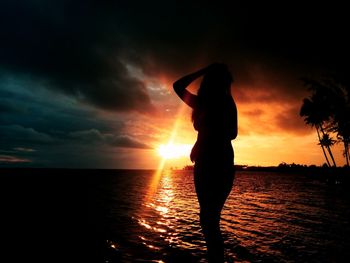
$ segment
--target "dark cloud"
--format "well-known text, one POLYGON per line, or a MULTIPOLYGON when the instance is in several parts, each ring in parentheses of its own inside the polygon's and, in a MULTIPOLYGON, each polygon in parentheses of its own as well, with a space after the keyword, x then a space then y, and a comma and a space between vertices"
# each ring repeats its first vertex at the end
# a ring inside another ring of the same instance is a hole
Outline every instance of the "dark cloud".
POLYGON ((75 100, 71 100, 66 96, 60 96, 59 94, 37 87, 33 89, 26 90, 28 86, 33 86, 32 81, 17 79, 18 86, 11 85, 3 81, 0 90, 0 104, 7 108, 13 109, 5 111, 0 114, 0 125, 18 125, 24 127, 29 127, 35 130, 52 136, 56 136, 77 130, 83 130, 95 128, 107 132, 117 132, 122 128, 123 124, 121 120, 114 120, 110 123, 100 118, 97 112, 92 109, 84 107, 81 105, 77 104, 75 100))
POLYGON ((15 147, 14 150, 21 152, 35 152, 36 150, 31 148, 17 147, 15 147))
POLYGON ((158 76, 164 74, 174 78, 200 65, 219 60, 229 63, 240 81, 250 85, 252 65, 257 63, 268 69, 288 70, 297 69, 297 74, 304 74, 311 68, 327 69, 340 72, 347 63, 349 41, 346 37, 345 9, 338 5, 308 4, 296 1, 277 4, 256 3, 218 2, 201 1, 182 4, 178 1, 61 1, 2 1, 0 8, 0 27, 2 34, 0 45, 1 67, 12 72, 19 72, 34 76, 39 80, 45 80, 48 86, 55 88, 104 109, 123 111, 135 110, 146 113, 154 108, 143 82, 135 78, 127 69, 127 64, 132 63, 140 68, 147 74, 158 76))
POLYGON ((126 136, 120 136, 113 138, 112 143, 113 146, 119 147, 130 148, 147 149, 151 149, 153 148, 146 144, 145 144, 134 139, 130 137, 125 135, 126 136))
POLYGON ((84 141, 90 143, 104 143, 111 146, 117 147, 132 148, 147 149, 151 149, 151 147, 146 144, 141 142, 126 135, 104 134, 99 131, 100 130, 93 129, 88 130, 78 131, 77 131, 69 133, 69 137, 72 138, 84 141))
POLYGON ((288 108, 282 112, 276 115, 276 119, 275 120, 277 128, 278 129, 299 135, 303 135, 312 132, 310 128, 306 126, 302 118, 299 117, 300 107, 290 107, 288 108))
POLYGON ((0 114, 0 155, 12 156, 1 162, 1 166, 60 167, 117 167, 121 164, 109 157, 108 149, 113 149, 119 147, 141 149, 149 148, 149 146, 132 137, 126 135, 122 116, 108 115, 102 113, 93 108, 84 106, 67 96, 61 95, 56 92, 38 87, 34 90, 26 89, 32 82, 25 79, 18 78, 15 85, 11 82, 2 81, 0 88, 0 105, 12 105, 17 110, 5 111, 0 114), (30 162, 19 162, 14 160, 30 160, 30 162))
POLYGON ((25 1, 21 3, 10 1, 5 1, 1 3, 0 9, 2 40, 0 45, 1 67, 7 71, 28 74, 38 81, 45 81, 47 86, 61 90, 66 93, 105 109, 121 111, 136 110, 142 112, 146 112, 153 109, 150 99, 143 83, 129 75, 125 64, 121 60, 120 41, 116 28, 118 23, 109 24, 109 17, 104 18, 95 7, 92 1, 82 2, 73 4, 69 1, 54 1, 50 3, 35 1, 25 1))
POLYGON ((6 141, 14 143, 23 143, 44 144, 50 144, 55 142, 55 139, 51 136, 47 134, 38 132, 32 128, 26 128, 19 125, 0 125, 0 134, 1 142, 5 144, 6 141))
POLYGON ((146 144, 141 142, 136 139, 126 135, 111 134, 103 133, 95 129, 50 135, 38 132, 31 128, 27 128, 17 125, 11 125, 7 126, 3 125, 0 128, 0 166, 15 166, 50 167, 77 167, 94 168, 117 167, 124 164, 110 160, 114 159, 108 155, 115 155, 115 153, 111 153, 111 149, 117 148, 132 149, 152 149, 146 144))
POLYGON ((5 114, 15 112, 19 111, 18 110, 18 108, 10 102, 8 102, 2 101, 0 105, 0 112, 1 114, 5 114))
POLYGON ((0 167, 4 162, 4 164, 11 163, 27 163, 32 161, 29 159, 20 158, 15 156, 7 155, 0 155, 0 167))

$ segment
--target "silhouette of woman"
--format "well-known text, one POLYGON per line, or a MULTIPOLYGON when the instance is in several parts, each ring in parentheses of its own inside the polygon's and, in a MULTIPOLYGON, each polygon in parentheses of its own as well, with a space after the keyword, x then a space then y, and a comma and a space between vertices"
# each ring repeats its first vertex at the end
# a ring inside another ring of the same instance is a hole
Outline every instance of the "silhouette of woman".
POLYGON ((231 140, 235 139, 237 135, 237 109, 231 94, 230 90, 233 79, 226 65, 215 63, 205 68, 183 77, 176 81, 173 85, 175 91, 182 100, 193 109, 192 116, 193 125, 198 134, 196 142, 192 149, 190 157, 192 162, 195 162, 194 169, 194 179, 195 187, 200 207, 200 222, 203 233, 205 237, 207 247, 208 261, 217 263, 224 262, 224 247, 219 224, 220 220, 221 211, 233 185, 234 173, 233 163, 234 155, 231 140), (190 83, 202 76, 204 76, 196 95, 192 94, 186 89, 190 83))

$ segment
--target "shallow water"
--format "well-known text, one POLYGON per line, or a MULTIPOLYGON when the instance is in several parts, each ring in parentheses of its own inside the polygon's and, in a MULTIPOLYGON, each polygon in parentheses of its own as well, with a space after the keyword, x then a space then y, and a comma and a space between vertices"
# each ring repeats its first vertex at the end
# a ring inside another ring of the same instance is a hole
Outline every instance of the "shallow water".
MULTIPOLYGON (((350 246, 350 202, 342 186, 332 186, 314 177, 302 175, 255 172, 237 172, 233 189, 226 203, 222 213, 221 227, 225 241, 226 257, 233 259, 237 262, 337 262, 348 261, 350 246)), ((109 225, 109 238, 107 244, 119 254, 118 261, 133 262, 137 261, 164 262, 205 262, 205 245, 199 225, 198 206, 193 184, 191 171, 164 171, 157 180, 152 172, 124 172, 110 178, 108 187, 101 185, 100 198, 108 200, 109 212, 104 223, 109 225)))

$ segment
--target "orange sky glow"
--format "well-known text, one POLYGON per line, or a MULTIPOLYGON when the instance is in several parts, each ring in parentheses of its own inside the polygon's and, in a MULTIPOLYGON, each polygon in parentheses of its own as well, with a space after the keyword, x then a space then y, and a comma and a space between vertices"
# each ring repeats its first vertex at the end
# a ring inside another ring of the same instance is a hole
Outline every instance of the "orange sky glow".
MULTIPOLYGON (((232 93, 237 105, 239 131, 238 136, 232 143, 235 153, 235 164, 245 165, 276 166, 282 162, 312 165, 310 164, 322 165, 325 161, 315 130, 304 124, 303 120, 299 115, 299 110, 303 97, 298 100, 282 101, 277 99, 273 102, 268 100, 254 101, 244 101, 241 96, 235 96, 235 82, 232 87, 232 93)), ((150 94, 155 91, 158 95, 153 97, 158 112, 147 116, 139 116, 133 121, 129 131, 134 135, 139 135, 140 140, 149 142, 152 149, 133 150, 134 154, 130 154, 130 158, 133 168, 140 168, 151 169, 158 167, 160 163, 166 168, 181 168, 186 165, 192 164, 189 158, 190 150, 196 139, 197 134, 191 123, 191 109, 183 103, 180 100, 172 90, 170 81, 159 84, 149 81, 151 88, 149 85, 150 94)), ((341 145, 334 145, 333 150, 337 165, 344 165, 342 154, 341 145)), ((258 91, 253 95, 257 97, 267 97, 275 95, 267 87, 258 91)), ((195 93, 197 82, 190 87, 191 92, 195 93)), ((124 168, 130 168, 127 161, 124 168)))

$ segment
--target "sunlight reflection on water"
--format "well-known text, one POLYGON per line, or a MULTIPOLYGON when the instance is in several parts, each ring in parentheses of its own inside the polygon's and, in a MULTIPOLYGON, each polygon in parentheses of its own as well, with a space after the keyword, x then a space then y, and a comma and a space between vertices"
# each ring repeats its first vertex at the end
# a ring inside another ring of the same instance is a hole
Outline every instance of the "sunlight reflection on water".
MULTIPOLYGON (((225 241, 226 256, 235 259, 235 262, 321 262, 336 251, 343 251, 345 245, 349 247, 350 224, 348 208, 349 200, 338 196, 325 183, 302 176, 247 172, 239 172, 236 176, 233 189, 222 212, 221 227, 225 241)), ((128 194, 130 205, 135 206, 131 213, 129 225, 125 222, 125 229, 119 231, 127 231, 132 228, 128 241, 137 244, 141 244, 150 251, 147 257, 150 262, 156 260, 164 260, 164 262, 179 262, 170 255, 175 248, 176 253, 182 251, 184 256, 178 259, 187 262, 205 262, 205 243, 199 224, 199 209, 193 183, 191 171, 166 171, 161 174, 156 190, 151 192, 147 191, 147 185, 153 180, 145 176, 139 176, 134 186, 136 190, 128 194), (132 226, 133 221, 138 227, 132 226)))

